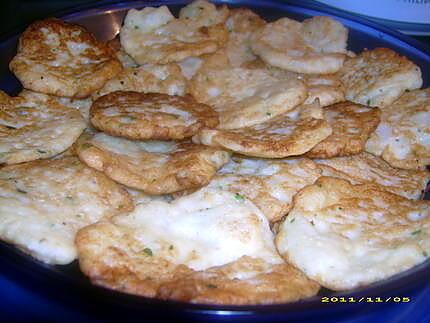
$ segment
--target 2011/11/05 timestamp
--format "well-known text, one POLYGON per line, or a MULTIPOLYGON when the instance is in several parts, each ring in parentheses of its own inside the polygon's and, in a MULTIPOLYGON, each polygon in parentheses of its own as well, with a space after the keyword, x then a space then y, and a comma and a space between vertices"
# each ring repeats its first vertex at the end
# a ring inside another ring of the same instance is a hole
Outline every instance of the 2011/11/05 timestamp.
POLYGON ((339 296, 341 297, 333 296, 329 297, 323 296, 325 297, 321 297, 321 303, 407 303, 411 301, 410 297, 391 296, 383 297, 345 297, 339 296))

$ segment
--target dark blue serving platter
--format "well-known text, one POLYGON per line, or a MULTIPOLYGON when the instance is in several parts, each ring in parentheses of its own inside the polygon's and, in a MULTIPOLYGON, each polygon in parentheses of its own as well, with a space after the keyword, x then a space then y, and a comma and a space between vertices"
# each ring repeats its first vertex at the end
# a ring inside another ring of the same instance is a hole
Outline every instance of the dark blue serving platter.
MULTIPOLYGON (((181 320, 192 321, 198 320, 213 321, 282 321, 291 320, 304 322, 314 320, 319 322, 344 320, 362 322, 361 318, 371 322, 394 315, 405 315, 411 320, 418 309, 412 306, 417 302, 416 298, 421 298, 421 308, 430 306, 430 260, 405 272, 383 281, 347 292, 333 292, 323 289, 319 295, 299 302, 284 304, 257 306, 221 306, 192 304, 151 299, 129 295, 91 285, 86 277, 81 274, 76 262, 66 266, 51 266, 43 264, 22 253, 10 245, 0 242, 0 273, 17 284, 58 305, 64 306, 86 314, 82 317, 97 317, 103 319, 129 319, 142 321, 167 320, 176 322, 181 320), (384 300, 388 297, 412 297, 411 302, 400 304, 359 302, 364 297, 380 297, 384 300), (354 303, 321 303, 321 296, 354 298, 358 301, 354 303), (398 307, 395 313, 393 306, 398 307)), ((222 1, 228 5, 250 8, 269 21, 285 16, 300 20, 314 15, 329 15, 343 23, 350 30, 349 49, 359 52, 366 48, 388 47, 406 56, 420 66, 423 73, 424 87, 430 86, 430 49, 411 38, 362 18, 319 5, 309 1, 222 1)), ((128 9, 149 6, 167 5, 176 13, 187 1, 135 1, 115 3, 102 2, 96 7, 83 7, 75 8, 73 13, 65 13, 56 15, 63 19, 83 25, 96 34, 99 39, 108 40, 114 37, 119 31, 124 15, 128 9)), ((15 54, 18 36, 18 32, 0 41, 0 89, 14 95, 20 91, 20 84, 8 69, 8 63, 15 54)), ((428 321, 422 315, 422 322, 428 321)), ((4 291, 0 291, 0 295, 5 295, 4 291)), ((401 322, 398 316, 395 322, 401 322)), ((416 316, 413 321, 420 321, 416 316)))

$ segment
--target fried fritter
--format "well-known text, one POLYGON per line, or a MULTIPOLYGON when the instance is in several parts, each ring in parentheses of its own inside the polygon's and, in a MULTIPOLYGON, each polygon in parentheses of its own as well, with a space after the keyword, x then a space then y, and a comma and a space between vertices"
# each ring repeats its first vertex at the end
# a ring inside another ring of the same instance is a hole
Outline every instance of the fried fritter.
POLYGON ((148 139, 167 140, 174 139, 178 140, 190 137, 197 133, 197 131, 203 127, 216 127, 218 124, 218 115, 210 106, 196 102, 191 96, 171 96, 166 94, 156 93, 143 93, 127 91, 116 91, 108 94, 96 100, 91 107, 91 122, 98 129, 106 132, 112 135, 138 140, 148 139))
POLYGON ((308 279, 300 272, 282 261, 275 248, 269 225, 263 214, 249 201, 239 195, 219 190, 204 188, 194 193, 171 202, 154 201, 147 204, 137 206, 134 212, 86 227, 78 233, 77 242, 81 270, 96 284, 125 292, 144 296, 203 303, 234 304, 258 304, 291 301, 316 294, 319 288, 318 284, 308 279))
POLYGON ((387 191, 381 186, 374 184, 353 185, 345 180, 322 176, 315 184, 307 186, 295 196, 293 208, 280 226, 276 241, 277 247, 284 259, 327 288, 335 290, 347 290, 385 279, 425 261, 430 253, 430 201, 413 201, 387 191))
POLYGON ((405 57, 398 54, 392 50, 387 48, 374 48, 376 49, 363 51, 355 57, 348 58, 342 68, 339 72, 341 80, 345 87, 345 95, 347 100, 366 105, 375 107, 381 107, 388 106, 403 94, 407 90, 413 90, 421 87, 422 83, 421 71, 419 67, 405 57))
POLYGON ((426 165, 430 165, 430 88, 423 90, 416 90, 404 94, 397 100, 389 106, 381 109, 381 122, 376 130, 367 141, 365 149, 369 152, 382 158, 394 167, 405 169, 425 169, 426 165))
POLYGON ((292 198, 298 191, 307 185, 314 183, 320 177, 321 171, 315 163, 308 159, 292 159, 278 160, 256 159, 240 157, 234 157, 231 161, 222 167, 208 185, 210 187, 226 190, 242 195, 251 200, 263 213, 271 223, 278 221, 282 216, 286 215, 292 206, 292 198))
POLYGON ((148 194, 157 195, 165 194, 187 189, 197 188, 206 185, 215 174, 217 170, 229 161, 229 153, 219 149, 192 144, 183 143, 148 141, 132 141, 99 133, 78 148, 79 158, 91 167, 101 171, 114 180, 124 185, 141 190, 148 194))
POLYGON ((165 5, 157 8, 147 7, 141 10, 131 9, 127 14, 120 32, 120 38, 122 46, 129 55, 139 64, 151 63, 156 64, 163 64, 180 61, 186 58, 214 52, 228 40, 228 33, 221 18, 220 22, 208 20, 204 22, 201 19, 206 20, 207 10, 202 10, 198 13, 189 15, 184 13, 185 17, 176 19, 165 5))
POLYGON ((93 98, 95 99, 106 94, 117 91, 133 91, 147 93, 153 92, 156 93, 162 93, 172 95, 184 95, 186 91, 186 80, 181 71, 178 65, 171 63, 172 64, 162 65, 147 64, 137 67, 124 68, 116 77, 110 80, 99 90, 93 94, 93 98))
POLYGON ((81 116, 80 112, 75 109, 60 105, 56 100, 48 98, 41 100, 34 96, 30 99, 22 97, 11 97, 0 90, 0 163, 14 164, 39 159, 43 159, 51 157, 64 151, 72 145, 86 127, 86 122, 81 116))
POLYGON ((63 159, 36 161, 22 164, 3 167, 0 171, 0 239, 13 244, 25 252, 46 263, 55 264, 68 264, 76 258, 77 252, 74 242, 75 235, 78 230, 101 219, 124 212, 133 210, 133 203, 127 192, 103 174, 84 165, 76 157, 61 158, 63 159))
POLYGON ((357 154, 363 151, 365 146, 366 142, 378 125, 380 120, 380 110, 377 108, 372 108, 349 102, 345 102, 332 105, 324 108, 324 115, 332 129, 332 134, 319 143, 306 153, 306 156, 312 158, 328 158, 340 156, 348 156, 357 154))
POLYGON ((120 62, 115 58, 112 50, 105 44, 97 41, 93 35, 81 26, 64 22, 53 18, 49 18, 30 25, 20 37, 17 54, 10 63, 10 68, 22 83, 24 88, 35 91, 58 96, 78 98, 88 97, 92 92, 100 88, 110 79, 120 72, 122 68, 120 62))
POLYGON ((427 184, 430 179, 430 172, 426 170, 404 170, 392 167, 382 159, 365 152, 353 156, 332 158, 328 159, 316 159, 314 160, 322 170, 322 174, 326 176, 337 177, 348 180, 353 184, 362 184, 369 182, 378 184, 388 191, 405 197, 411 199, 419 199, 423 197, 427 184))
POLYGON ((191 95, 198 101, 213 106, 220 116, 220 129, 236 129, 255 125, 269 120, 283 113, 287 112, 300 104, 306 99, 307 93, 305 85, 299 80, 295 79, 285 80, 281 80, 270 75, 266 70, 260 69, 231 68, 227 69, 216 69, 212 68, 201 68, 191 81, 189 88, 191 95))
POLYGON ((335 73, 341 68, 345 58, 348 30, 341 24, 331 18, 322 16, 320 17, 313 17, 305 20, 301 23, 297 21, 287 18, 281 18, 274 22, 267 24, 258 30, 254 32, 251 43, 251 47, 254 53, 267 63, 273 66, 298 73, 325 74, 335 73))
MULTIPOLYGON (((332 133, 332 129, 326 120, 320 117, 309 115, 309 110, 314 110, 314 106, 300 106, 292 111, 271 120, 248 127, 230 130, 214 129, 202 129, 198 134, 193 137, 194 142, 216 147, 221 147, 248 156, 268 158, 284 158, 284 157, 301 155, 312 149, 314 146, 326 138, 332 133)), ((317 110, 321 110, 318 106, 317 110)))

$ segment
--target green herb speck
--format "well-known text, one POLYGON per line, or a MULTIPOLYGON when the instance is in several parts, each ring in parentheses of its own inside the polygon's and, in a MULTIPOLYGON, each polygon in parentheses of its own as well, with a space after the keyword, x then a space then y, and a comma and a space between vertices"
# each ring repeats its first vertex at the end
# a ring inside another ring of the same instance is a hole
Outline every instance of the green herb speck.
POLYGON ((38 149, 37 151, 41 154, 45 154, 46 152, 46 151, 38 149))
POLYGON ((153 253, 151 249, 149 248, 144 248, 143 251, 144 254, 148 256, 153 256, 153 253))
POLYGON ((28 194, 26 193, 28 192, 21 189, 17 188, 17 192, 24 194, 28 194))
POLYGON ((412 233, 410 234, 414 236, 420 234, 422 232, 421 229, 418 229, 418 230, 411 232, 412 233))
POLYGON ((266 112, 267 117, 268 116, 271 116, 273 114, 270 112, 266 112))
POLYGON ((428 257, 428 253, 425 251, 422 252, 422 253, 424 257, 428 257))
POLYGON ((371 100, 369 98, 366 103, 368 107, 369 105, 370 107, 370 104, 371 100))
POLYGON ((237 192, 234 196, 234 197, 237 201, 242 202, 245 200, 245 197, 238 193, 237 192))
POLYGON ((171 244, 169 247, 169 250, 173 250, 174 248, 173 244, 172 246, 171 244))
POLYGON ((211 284, 207 284, 207 287, 212 289, 217 288, 217 285, 211 284))
POLYGON ((293 223, 295 220, 295 218, 293 218, 288 222, 293 223))

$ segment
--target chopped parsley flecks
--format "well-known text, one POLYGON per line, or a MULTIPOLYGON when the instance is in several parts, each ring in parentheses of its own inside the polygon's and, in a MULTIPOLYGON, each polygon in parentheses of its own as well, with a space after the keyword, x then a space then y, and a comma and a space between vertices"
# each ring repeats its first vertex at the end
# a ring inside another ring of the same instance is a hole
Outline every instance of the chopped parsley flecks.
POLYGON ((153 256, 153 253, 151 249, 149 248, 144 248, 143 251, 144 254, 148 256, 153 256))
POLYGON ((412 232, 411 231, 411 235, 415 236, 416 235, 420 234, 422 231, 423 230, 420 229, 416 230, 412 232))
POLYGON ((245 197, 242 195, 238 193, 235 193, 234 197, 237 201, 242 202, 245 200, 245 197))

